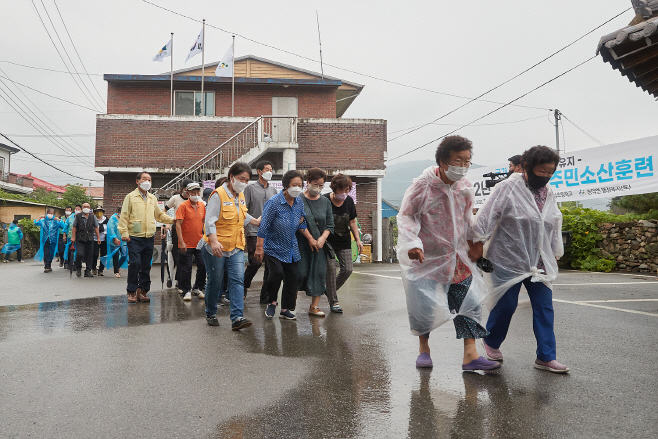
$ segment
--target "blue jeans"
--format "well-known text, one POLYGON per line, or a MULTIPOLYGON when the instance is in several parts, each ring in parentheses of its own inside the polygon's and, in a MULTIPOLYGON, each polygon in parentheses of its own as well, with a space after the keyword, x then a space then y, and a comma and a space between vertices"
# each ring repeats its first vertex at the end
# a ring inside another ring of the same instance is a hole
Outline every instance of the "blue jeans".
POLYGON ((520 288, 523 283, 527 289, 533 311, 533 329, 537 343, 537 358, 541 361, 550 361, 556 359, 556 342, 554 332, 554 314, 552 302, 552 290, 540 282, 532 282, 527 278, 509 288, 496 304, 489 315, 486 328, 491 334, 484 338, 487 345, 493 348, 498 349, 505 339, 507 334, 512 317, 517 307, 520 288))
POLYGON ((206 315, 208 317, 216 316, 218 299, 221 293, 225 269, 228 274, 228 288, 230 304, 230 318, 233 323, 243 316, 244 298, 244 251, 239 251, 231 256, 218 258, 211 254, 204 245, 201 252, 205 264, 208 281, 206 287, 205 297, 206 315))

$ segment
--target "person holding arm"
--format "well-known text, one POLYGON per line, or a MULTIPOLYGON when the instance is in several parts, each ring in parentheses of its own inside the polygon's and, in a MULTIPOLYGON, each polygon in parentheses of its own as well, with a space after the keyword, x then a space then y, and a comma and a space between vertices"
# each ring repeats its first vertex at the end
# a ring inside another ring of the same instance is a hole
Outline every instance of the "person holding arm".
POLYGON ((40 247, 34 258, 37 261, 44 261, 44 273, 52 272, 51 263, 57 251, 57 246, 59 231, 64 227, 62 223, 54 214, 55 213, 54 208, 48 207, 45 216, 41 215, 38 220, 34 220, 34 224, 40 227, 40 247))
POLYGON ((218 299, 220 295, 225 271, 228 272, 228 287, 232 330, 237 331, 251 326, 252 322, 244 316, 244 273, 245 225, 250 224, 258 226, 261 218, 254 218, 248 214, 243 192, 247 186, 251 173, 251 168, 246 163, 237 162, 229 169, 227 181, 221 186, 215 189, 209 198, 205 218, 205 233, 197 247, 201 252, 205 265, 208 278, 205 297, 205 311, 207 324, 211 326, 220 326, 216 316, 218 299))
POLYGON ((270 271, 268 279, 269 301, 265 314, 267 318, 273 318, 276 311, 279 286, 283 281, 280 318, 286 320, 296 320, 296 316, 290 311, 295 309, 298 283, 298 262, 301 258, 296 233, 298 229, 307 240, 309 247, 315 251, 319 250, 317 242, 308 231, 305 219, 306 215, 303 202, 299 196, 303 191, 303 176, 298 170, 289 170, 284 175, 282 179, 283 190, 273 197, 266 203, 258 232, 257 247, 255 257, 259 263, 265 258, 270 271))
POLYGON ((343 311, 338 301, 337 292, 350 276, 353 270, 352 246, 350 232, 354 237, 359 253, 363 253, 363 247, 357 225, 357 215, 355 203, 348 194, 353 188, 351 177, 341 174, 336 174, 331 181, 331 193, 325 195, 331 202, 334 224, 334 230, 329 236, 327 241, 335 251, 336 257, 327 259, 327 272, 326 293, 331 312, 342 313, 343 311), (337 276, 335 258, 338 259, 340 270, 337 276))
POLYGON ((156 232, 156 221, 165 224, 172 224, 176 220, 160 210, 157 199, 154 195, 148 192, 151 188, 151 176, 146 172, 139 172, 136 177, 136 189, 128 194, 124 199, 120 216, 118 229, 121 234, 121 240, 128 242, 129 265, 128 270, 127 289, 128 303, 150 302, 150 298, 146 295, 150 289, 151 282, 150 273, 153 255, 154 241, 154 236, 156 232))
POLYGON ((438 167, 430 167, 407 189, 398 216, 398 242, 397 251, 402 273, 410 325, 412 334, 418 336, 420 346, 416 366, 422 368, 433 367, 429 345, 429 333, 448 321, 453 320, 457 339, 464 339, 463 370, 489 370, 499 368, 500 364, 479 356, 474 340, 489 335, 480 323, 482 303, 485 299, 488 291, 483 278, 473 261, 478 259, 471 249, 471 243, 474 194, 471 183, 464 178, 471 164, 472 141, 460 136, 448 136, 439 144, 435 156, 438 167))
POLYGON ((497 186, 478 213, 474 227, 474 245, 477 255, 482 255, 483 242, 490 241, 486 256, 491 262, 494 268, 490 278, 493 290, 489 302, 490 313, 486 326, 489 333, 483 340, 486 358, 502 362, 503 355, 499 348, 506 338, 511 319, 517 307, 520 287, 524 285, 528 293, 533 312, 533 329, 537 344, 535 368, 557 373, 567 373, 570 369, 556 360, 556 341, 554 331, 554 313, 552 301, 552 284, 558 274, 557 260, 564 254, 561 234, 562 226, 562 216, 551 188, 547 186, 559 162, 559 154, 547 146, 534 146, 523 153, 521 160, 522 173, 515 173, 497 186))
POLYGON ((301 232, 297 231, 297 237, 301 259, 298 264, 298 290, 305 291, 307 296, 312 297, 309 312, 309 316, 324 317, 325 313, 318 307, 321 296, 325 294, 326 288, 327 270, 329 254, 336 258, 332 247, 326 242, 334 228, 332 208, 329 199, 320 195, 326 179, 326 172, 318 168, 313 168, 307 171, 307 187, 300 197, 304 204, 307 229, 318 245, 315 252, 301 232))

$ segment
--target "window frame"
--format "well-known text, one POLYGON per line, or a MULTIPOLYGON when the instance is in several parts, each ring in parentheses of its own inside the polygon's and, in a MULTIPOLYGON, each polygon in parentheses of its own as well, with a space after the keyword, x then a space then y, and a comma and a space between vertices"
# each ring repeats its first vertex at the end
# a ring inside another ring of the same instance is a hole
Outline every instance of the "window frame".
MULTIPOLYGON (((174 116, 189 116, 200 117, 194 114, 195 110, 194 106, 196 102, 196 94, 201 94, 201 90, 174 90, 174 116), (182 115, 176 113, 178 93, 193 93, 193 115, 186 114, 182 115)), ((213 90, 203 90, 204 95, 212 95, 212 114, 205 116, 206 117, 215 117, 216 96, 216 92, 213 90)), ((207 112, 207 108, 204 107, 204 111, 207 112)))

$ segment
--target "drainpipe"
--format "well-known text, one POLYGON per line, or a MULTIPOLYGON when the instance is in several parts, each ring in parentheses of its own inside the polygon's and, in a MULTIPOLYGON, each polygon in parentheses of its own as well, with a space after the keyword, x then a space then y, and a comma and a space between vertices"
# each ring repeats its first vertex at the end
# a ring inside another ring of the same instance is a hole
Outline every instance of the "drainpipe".
POLYGON ((383 236, 382 231, 382 178, 377 178, 377 203, 376 226, 377 230, 376 253, 376 262, 382 262, 382 240, 383 236))

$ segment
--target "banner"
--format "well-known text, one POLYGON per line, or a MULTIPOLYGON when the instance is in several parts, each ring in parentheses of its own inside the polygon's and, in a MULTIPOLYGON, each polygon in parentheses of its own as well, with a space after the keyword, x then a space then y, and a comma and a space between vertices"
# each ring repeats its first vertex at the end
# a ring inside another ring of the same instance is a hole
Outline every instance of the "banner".
MULTIPOLYGON (((578 151, 563 153, 557 168, 549 183, 558 202, 582 200, 658 192, 658 173, 654 171, 653 154, 658 152, 658 136, 645 138, 578 151)), ((466 177, 475 187, 475 208, 482 206, 492 189, 485 186, 488 179, 482 176, 491 172, 508 172, 508 163, 498 165, 483 167, 470 170, 466 177)))
MULTIPOLYGON (((356 183, 352 182, 352 188, 348 194, 353 199, 355 204, 357 204, 356 187, 356 183)), ((281 181, 270 181, 269 184, 280 192, 283 188, 281 181)), ((208 181, 204 181, 203 184, 204 189, 207 188, 215 189, 215 180, 210 180, 208 181)), ((326 182, 321 192, 323 194, 332 192, 330 188, 330 182, 326 182)), ((255 184, 258 180, 251 180, 248 184, 255 184)), ((306 190, 307 182, 303 182, 303 188, 306 190)))

